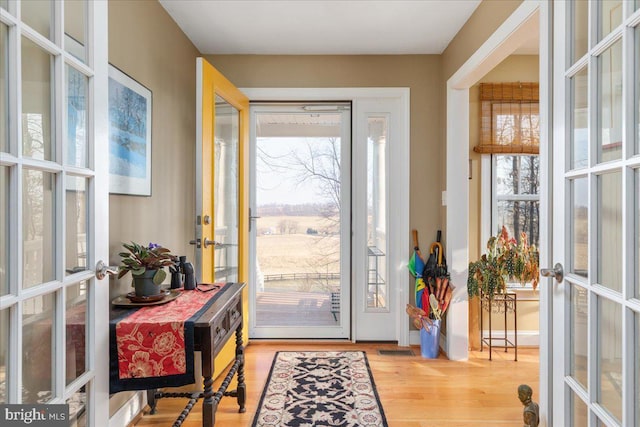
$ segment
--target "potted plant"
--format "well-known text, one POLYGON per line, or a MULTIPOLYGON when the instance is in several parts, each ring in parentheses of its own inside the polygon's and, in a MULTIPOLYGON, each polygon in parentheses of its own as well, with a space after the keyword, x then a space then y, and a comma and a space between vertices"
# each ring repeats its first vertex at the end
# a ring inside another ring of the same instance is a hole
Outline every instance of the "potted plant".
POLYGON ((521 232, 520 242, 509 236, 507 229, 503 226, 501 232, 489 239, 487 243, 487 252, 477 261, 469 263, 467 285, 469 297, 481 295, 492 299, 496 293, 502 293, 506 291, 506 281, 518 281, 523 284, 530 282, 535 290, 539 280, 539 253, 535 245, 529 245, 526 234, 521 232))
POLYGON ((120 252, 121 263, 119 270, 118 278, 122 278, 130 271, 132 275, 136 296, 150 296, 160 294, 160 285, 166 277, 166 273, 164 267, 174 265, 176 257, 170 254, 170 250, 154 243, 144 246, 134 242, 128 244, 124 243, 123 246, 128 252, 120 252))

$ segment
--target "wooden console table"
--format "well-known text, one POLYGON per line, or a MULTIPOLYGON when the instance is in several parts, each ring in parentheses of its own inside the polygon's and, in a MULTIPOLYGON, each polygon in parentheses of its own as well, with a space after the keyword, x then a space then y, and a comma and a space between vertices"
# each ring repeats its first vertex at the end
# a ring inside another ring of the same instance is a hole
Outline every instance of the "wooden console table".
POLYGON ((504 348, 506 353, 509 348, 513 348, 515 353, 514 361, 517 361, 517 294, 513 292, 508 292, 500 294, 495 294, 492 299, 485 295, 481 295, 480 325, 481 345, 482 352, 485 344, 489 347, 489 360, 492 360, 492 351, 493 347, 504 348), (492 332, 492 318, 494 314, 504 314, 504 337, 493 337, 492 332), (508 329, 507 317, 509 313, 513 313, 514 327, 514 341, 509 340, 507 335, 508 329), (484 335, 483 322, 483 313, 488 312, 488 323, 489 330, 488 337, 484 335), (503 342, 499 345, 494 344, 494 341, 503 342))
POLYGON ((152 414, 156 411, 157 399, 166 397, 185 398, 190 399, 185 408, 173 424, 174 427, 180 427, 183 422, 199 399, 203 398, 203 427, 212 427, 215 423, 215 413, 222 397, 227 396, 236 397, 240 413, 245 412, 246 390, 244 371, 244 350, 242 333, 243 323, 243 315, 242 292, 245 283, 232 283, 227 285, 219 292, 222 292, 216 300, 194 323, 194 343, 195 351, 201 351, 202 370, 204 390, 200 392, 185 392, 177 393, 165 392, 155 389, 147 390, 147 398, 152 414), (214 392, 213 385, 214 362, 215 358, 229 340, 235 334, 235 358, 229 371, 218 390, 214 392), (237 390, 226 391, 232 379, 237 373, 237 390))

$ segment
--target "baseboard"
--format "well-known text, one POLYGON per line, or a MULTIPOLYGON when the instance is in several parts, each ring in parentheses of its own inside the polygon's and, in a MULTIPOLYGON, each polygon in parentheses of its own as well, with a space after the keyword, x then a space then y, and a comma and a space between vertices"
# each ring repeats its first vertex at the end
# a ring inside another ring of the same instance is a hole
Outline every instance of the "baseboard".
MULTIPOLYGON (((539 347, 539 331, 535 330, 518 330, 518 347, 539 347)), ((410 345, 420 345, 420 332, 417 330, 411 330, 409 338, 410 345)), ((492 336, 496 338, 504 338, 504 331, 493 331, 492 336)), ((508 331, 507 336, 508 340, 514 341, 514 336, 513 331, 508 331)), ((444 350, 444 346, 446 338, 443 334, 440 338, 440 345, 444 350)), ((488 329, 485 332, 485 337, 488 337, 488 329)))
POLYGON ((147 399, 146 392, 141 391, 133 393, 131 397, 110 417, 108 425, 110 427, 120 427, 132 425, 142 412, 147 403, 147 399))

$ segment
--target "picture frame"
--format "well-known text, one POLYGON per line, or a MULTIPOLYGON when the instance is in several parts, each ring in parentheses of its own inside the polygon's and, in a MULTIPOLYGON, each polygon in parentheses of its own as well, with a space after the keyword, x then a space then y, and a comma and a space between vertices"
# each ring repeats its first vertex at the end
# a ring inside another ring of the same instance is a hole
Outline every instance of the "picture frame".
POLYGON ((151 185, 152 179, 151 156, 152 94, 150 90, 117 68, 109 64, 109 99, 108 103, 109 115, 109 193, 114 194, 146 196, 151 196, 151 185))

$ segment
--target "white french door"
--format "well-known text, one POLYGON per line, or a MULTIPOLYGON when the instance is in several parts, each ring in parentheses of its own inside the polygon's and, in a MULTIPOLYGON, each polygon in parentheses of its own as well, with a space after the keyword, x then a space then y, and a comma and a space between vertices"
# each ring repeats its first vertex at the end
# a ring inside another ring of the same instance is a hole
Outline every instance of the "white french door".
POLYGON ((107 158, 107 2, 75 1, 1 1, 0 5, 0 403, 46 404, 69 404, 71 426, 103 426, 108 424, 108 327, 108 285, 95 279, 94 268, 98 259, 108 260, 108 169, 107 158))
POLYGON ((553 245, 554 261, 564 265, 565 277, 561 283, 549 280, 541 286, 553 286, 553 425, 576 426, 640 426, 640 258, 640 140, 639 136, 640 52, 640 2, 633 1, 554 2, 554 70, 553 245))

